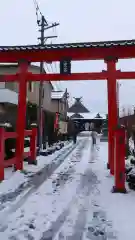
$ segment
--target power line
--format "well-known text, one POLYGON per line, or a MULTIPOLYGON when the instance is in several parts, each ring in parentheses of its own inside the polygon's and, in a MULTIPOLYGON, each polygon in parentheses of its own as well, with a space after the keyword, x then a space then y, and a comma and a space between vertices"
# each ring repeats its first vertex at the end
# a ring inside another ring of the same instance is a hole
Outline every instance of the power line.
MULTIPOLYGON (((37 0, 33 0, 34 5, 37 19, 37 24, 39 25, 41 21, 43 15, 41 11, 38 3, 37 0)), ((48 25, 48 21, 44 18, 44 20, 46 24, 47 25, 48 25)))
POLYGON ((35 0, 33 0, 33 2, 37 13, 39 10, 39 12, 42 17, 42 14, 39 7, 38 2, 35 0))

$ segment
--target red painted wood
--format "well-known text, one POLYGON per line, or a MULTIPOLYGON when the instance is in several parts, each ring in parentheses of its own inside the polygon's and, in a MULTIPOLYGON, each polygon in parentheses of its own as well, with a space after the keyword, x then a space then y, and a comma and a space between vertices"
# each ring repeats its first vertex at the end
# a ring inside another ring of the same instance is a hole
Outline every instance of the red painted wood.
POLYGON ((27 157, 25 158, 30 157, 31 153, 30 155, 30 152, 24 152, 24 157, 27 157))
POLYGON ((65 81, 73 81, 90 80, 102 80, 107 79, 107 72, 106 72, 102 71, 104 72, 99 72, 83 73, 75 73, 64 75, 66 74, 56 74, 58 73, 54 74, 28 74, 30 75, 26 78, 29 79, 32 81, 56 81, 60 80, 65 81))
POLYGON ((6 74, 4 75, 0 74, 0 82, 17 82, 18 80, 18 74, 6 74))
POLYGON ((115 77, 116 65, 115 60, 113 61, 109 61, 107 62, 108 78, 107 84, 108 94, 108 162, 110 169, 111 174, 113 175, 114 173, 114 129, 116 129, 118 118, 117 113, 118 115, 117 108, 117 102, 116 85, 116 75, 115 77))
POLYGON ((15 156, 14 158, 9 159, 6 161, 4 161, 4 168, 10 167, 15 164, 17 160, 15 156))
POLYGON ((59 60, 68 58, 74 60, 72 61, 83 60, 103 60, 107 58, 108 56, 112 56, 116 57, 120 59, 129 58, 135 58, 135 46, 131 46, 129 45, 127 46, 120 46, 100 47, 94 48, 96 47, 82 48, 70 48, 70 47, 66 49, 56 49, 32 50, 24 50, 18 51, 14 50, 10 51, 6 51, 0 52, 0 62, 3 63, 3 62, 8 63, 18 62, 21 60, 19 59, 24 59, 29 62, 37 62, 46 61, 44 62, 61 61, 59 60))
POLYGON ((125 129, 121 128, 115 131, 115 158, 114 163, 115 168, 114 175, 115 179, 114 192, 126 192, 125 183, 126 180, 125 175, 125 164, 126 146, 125 141, 126 133, 125 129))
POLYGON ((17 138, 17 133, 15 132, 5 132, 4 137, 4 139, 15 138, 17 138))
POLYGON ((24 134, 25 136, 25 137, 33 135, 32 134, 32 130, 25 130, 24 134))
MULTIPOLYGON (((74 81, 91 80, 106 80, 108 76, 107 71, 103 71, 101 72, 80 73, 73 73, 69 75, 55 74, 37 74, 27 73, 26 79, 28 80, 26 81, 51 81, 56 81, 60 80, 65 81, 74 81)), ((117 80, 123 79, 124 80, 134 80, 135 78, 135 72, 122 72, 119 70, 116 71, 116 76, 117 80)), ((10 75, 0 75, 0 82, 15 82, 19 81, 18 78, 18 74, 12 74, 10 75)))
POLYGON ((4 128, 0 128, 0 181, 4 180, 4 165, 5 151, 5 142, 4 138, 5 130, 4 128))
POLYGON ((23 62, 18 66, 20 67, 19 70, 20 70, 19 75, 19 84, 18 109, 18 113, 16 129, 17 135, 16 152, 16 157, 17 159, 15 168, 17 169, 15 170, 22 170, 23 168, 23 163, 24 145, 25 129, 26 111, 26 103, 27 87, 26 76, 28 69, 28 64, 27 62, 23 62))
POLYGON ((130 80, 135 80, 135 72, 123 72, 119 71, 118 73, 117 71, 117 79, 130 80))

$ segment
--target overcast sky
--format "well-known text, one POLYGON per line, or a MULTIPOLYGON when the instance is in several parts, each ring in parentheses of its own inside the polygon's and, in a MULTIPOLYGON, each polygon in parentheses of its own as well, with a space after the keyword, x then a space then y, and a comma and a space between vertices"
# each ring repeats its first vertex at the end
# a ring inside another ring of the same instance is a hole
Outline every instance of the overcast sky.
MULTIPOLYGON (((135 0, 84 0, 38 0, 40 8, 43 13, 49 22, 54 21, 58 21, 60 24, 57 31, 58 36, 57 40, 53 40, 54 43, 59 42, 70 42, 97 41, 110 40, 131 39, 135 39, 135 0)), ((36 44, 38 35, 37 29, 35 12, 33 0, 1 0, 0 11, 0 24, 1 28, 0 41, 0 45, 32 44, 36 44)), ((62 83, 63 87, 67 87, 72 96, 78 97, 83 96, 83 100, 87 107, 92 111, 106 112, 107 108, 107 96, 106 81, 90 81, 88 82, 82 82, 62 83)), ((135 81, 128 81, 121 81, 120 92, 120 105, 135 105, 135 81)), ((98 71, 106 68, 103 62, 96 62, 90 61, 88 62, 77 62, 72 66, 73 72, 98 71)), ((135 70, 135 60, 124 60, 119 63, 117 67, 123 70, 135 70)), ((54 65, 53 68, 55 70, 54 65)))

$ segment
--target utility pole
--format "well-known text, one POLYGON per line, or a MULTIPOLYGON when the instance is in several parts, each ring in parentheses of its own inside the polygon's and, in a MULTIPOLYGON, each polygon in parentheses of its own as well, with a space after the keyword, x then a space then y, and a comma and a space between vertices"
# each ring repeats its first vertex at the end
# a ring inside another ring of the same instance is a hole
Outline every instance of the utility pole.
MULTIPOLYGON (((43 98, 44 90, 43 81, 40 81, 39 86, 39 101, 38 116, 38 123, 39 121, 38 130, 38 148, 39 154, 42 149, 42 145, 43 131, 42 127, 43 125, 42 119, 43 115, 43 98)), ((41 40, 41 45, 44 45, 44 29, 45 19, 43 15, 41 18, 41 35, 40 42, 41 40)), ((40 62, 40 73, 43 73, 44 69, 44 63, 42 62, 40 62)))
MULTIPOLYGON (((43 124, 42 120, 43 114, 43 107, 44 91, 44 85, 43 81, 40 81, 39 90, 39 100, 38 117, 38 124, 39 122, 38 129, 38 154, 40 153, 42 149, 43 135, 43 124)), ((43 15, 41 15, 41 20, 39 20, 37 21, 39 28, 40 26, 39 32, 40 30, 41 36, 38 38, 40 41, 39 45, 44 46, 47 39, 51 38, 55 38, 58 36, 45 36, 45 31, 49 29, 53 28, 59 25, 59 23, 55 23, 49 24, 48 23, 43 15)), ((40 73, 43 73, 44 71, 44 62, 40 62, 40 73)))

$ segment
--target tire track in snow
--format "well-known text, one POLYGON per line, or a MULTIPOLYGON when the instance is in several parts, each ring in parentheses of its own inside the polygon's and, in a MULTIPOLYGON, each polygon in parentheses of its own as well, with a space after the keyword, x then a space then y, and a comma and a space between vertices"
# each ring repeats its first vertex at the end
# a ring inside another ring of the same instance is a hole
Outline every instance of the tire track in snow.
POLYGON ((83 237, 84 231, 86 226, 87 218, 87 214, 91 201, 91 193, 92 193, 94 188, 98 183, 97 176, 89 169, 87 169, 87 170, 84 177, 83 175, 81 186, 82 185, 83 188, 85 186, 84 192, 82 193, 82 197, 83 201, 81 205, 81 207, 77 217, 76 223, 75 223, 72 236, 71 236, 67 239, 72 240, 81 240, 83 237))
POLYGON ((46 170, 47 171, 42 172, 42 174, 37 177, 39 178, 35 178, 34 181, 35 183, 29 190, 26 194, 27 195, 24 195, 18 203, 14 205, 12 205, 12 209, 10 209, 9 214, 13 213, 14 212, 24 204, 30 195, 37 191, 37 190, 47 179, 51 177, 56 170, 65 162, 70 155, 74 154, 74 150, 75 152, 76 148, 78 148, 82 147, 83 143, 83 141, 77 141, 79 142, 75 145, 74 145, 70 148, 68 150, 63 156, 62 154, 62 158, 59 161, 54 167, 52 162, 51 164, 50 164, 46 170))
MULTIPOLYGON (((4 212, 0 219, 1 219, 1 226, 0 230, 1 232, 6 230, 8 226, 6 225, 6 221, 10 213, 11 215, 14 212, 23 205, 25 199, 25 202, 29 196, 37 190, 35 187, 34 189, 30 189, 22 198, 19 202, 20 203, 18 203, 14 205, 11 206, 13 207, 6 212, 6 213, 4 212), (3 217, 4 215, 4 219, 5 219, 3 223, 3 217)), ((83 140, 79 140, 78 143, 79 144, 74 145, 72 149, 72 152, 71 150, 69 154, 69 150, 67 155, 60 165, 63 163, 64 163, 64 161, 69 159, 70 154, 71 154, 71 158, 72 160, 72 156, 78 147, 78 150, 84 146, 86 142, 86 139, 81 139, 83 140)))
POLYGON ((100 209, 98 204, 96 204, 93 200, 99 192, 97 186, 99 182, 97 177, 95 173, 91 170, 87 169, 85 173, 81 177, 79 186, 76 195, 68 205, 67 207, 52 224, 49 229, 45 232, 40 240, 80 240, 84 239, 91 240, 115 240, 117 239, 110 223, 105 216, 105 212, 100 209))
POLYGON ((96 174, 95 176, 88 168, 85 173, 81 175, 80 183, 77 189, 76 195, 71 201, 68 205, 66 209, 62 212, 56 220, 57 221, 53 222, 49 229, 45 232, 44 232, 42 237, 41 240, 50 240, 55 239, 53 240, 65 239, 66 235, 66 239, 73 240, 80 240, 83 235, 84 227, 85 229, 87 210, 88 210, 89 200, 90 193, 97 182, 96 174), (74 208, 78 209, 77 210, 76 213, 74 212, 74 208), (80 211, 79 213, 77 212, 80 211), (73 215, 75 214, 76 216, 73 215), (74 216, 74 221, 73 219, 74 216), (68 228, 68 233, 67 231, 68 228))
POLYGON ((64 160, 68 154, 70 154, 74 149, 75 147, 76 146, 70 143, 69 144, 62 149, 61 149, 59 154, 53 159, 38 172, 34 174, 30 175, 29 174, 25 174, 29 176, 28 177, 27 182, 22 183, 14 192, 10 191, 10 192, 5 194, 1 194, 0 197, 0 198, 1 207, 2 211, 5 206, 6 202, 11 202, 15 200, 22 192, 27 190, 27 189, 32 187, 33 186, 38 187, 38 184, 40 187, 40 183, 44 182, 59 166, 64 160))
MULTIPOLYGON (((48 231, 44 232, 43 236, 40 240, 53 240, 51 239, 58 240, 65 240, 63 239, 72 240, 80 240, 83 238, 84 230, 86 225, 87 217, 87 213, 91 202, 90 195, 92 192, 94 188, 98 182, 97 177, 88 167, 85 172, 81 177, 77 192, 76 193, 77 196, 73 199, 63 213, 59 216, 55 222, 56 223, 53 223, 48 231), (73 211, 75 207, 77 211, 73 211)), ((95 155, 95 150, 94 153, 95 155)))
POLYGON ((54 192, 58 190, 62 190, 62 186, 63 188, 64 186, 65 185, 67 181, 72 181, 73 176, 76 170, 76 166, 81 160, 82 155, 82 151, 87 143, 87 138, 86 140, 84 139, 81 143, 76 149, 75 153, 73 153, 69 162, 67 162, 67 166, 64 167, 64 170, 62 164, 61 166, 62 170, 60 172, 56 173, 56 178, 54 175, 54 178, 52 182, 53 183, 54 191, 54 192))
POLYGON ((42 175, 41 173, 35 176, 34 180, 34 184, 32 186, 32 182, 31 180, 31 185, 28 184, 28 188, 26 189, 24 189, 24 193, 22 192, 23 193, 19 195, 15 202, 14 202, 8 206, 4 210, 0 212, 0 233, 8 227, 3 223, 5 223, 9 215, 13 213, 18 209, 26 202, 30 195, 34 193, 41 185, 42 184, 52 175, 68 157, 73 154, 77 147, 81 147, 79 146, 82 145, 82 140, 81 140, 77 142, 77 144, 70 146, 65 153, 66 154, 59 155, 53 160, 56 161, 56 164, 54 165, 53 166, 54 162, 51 162, 51 164, 47 166, 42 170, 42 175), (4 217, 4 222, 3 220, 4 217), (57 161, 58 159, 58 163, 57 161), (36 180, 37 178, 37 182, 36 180))
MULTIPOLYGON (((33 236, 34 238, 32 239, 40 239, 42 235, 42 229, 50 229, 51 223, 56 221, 59 218, 61 222, 61 218, 58 217, 63 214, 62 219, 63 219, 64 214, 67 215, 69 210, 68 210, 67 206, 69 202, 73 200, 72 199, 79 183, 81 175, 83 174, 86 168, 87 158, 85 156, 86 152, 90 152, 85 150, 83 152, 83 156, 81 160, 78 165, 77 163, 76 166, 76 174, 74 174, 74 178, 75 178, 73 182, 66 182, 66 185, 61 190, 61 188, 55 193, 53 193, 52 182, 52 178, 48 179, 46 183, 41 186, 40 191, 36 192, 36 196, 32 195, 32 197, 28 199, 27 203, 24 207, 19 209, 17 213, 16 213, 11 217, 7 223, 9 224, 8 229, 3 233, 3 237, 7 235, 12 239, 13 237, 18 240, 19 239, 20 240, 22 236, 25 240, 26 239, 28 238, 23 235, 27 235, 29 232, 29 236, 31 235, 31 240, 33 236), (40 208, 37 209, 37 202, 41 203, 40 204, 40 208), (31 234, 30 225, 34 226, 34 227, 31 234), (29 215, 26 213, 29 212, 29 204, 31 210, 29 215), (17 222, 15 224, 13 223, 17 218, 17 222), (67 200, 66 193, 69 198, 67 200), (32 224, 31 222, 32 219, 32 224), (36 238, 35 236, 36 233, 36 238)), ((67 163, 65 164, 63 162, 63 170, 66 165, 66 164, 72 162, 72 154, 71 157, 67 159, 67 163)), ((86 144, 85 140, 86 141, 88 146, 89 142, 86 138, 81 141, 85 147, 84 149, 86 148, 86 144)), ((62 166, 59 168, 62 169, 62 166)), ((60 227, 57 224, 58 228, 60 227)))

